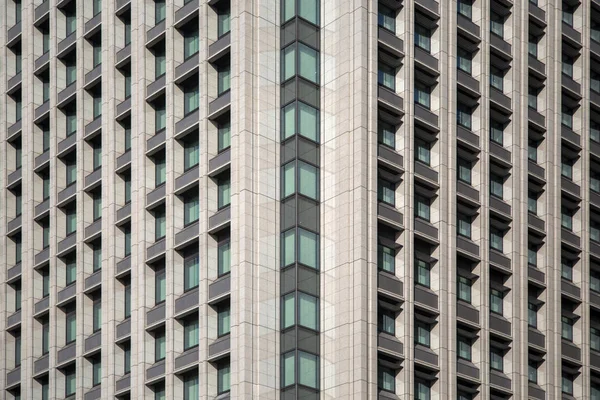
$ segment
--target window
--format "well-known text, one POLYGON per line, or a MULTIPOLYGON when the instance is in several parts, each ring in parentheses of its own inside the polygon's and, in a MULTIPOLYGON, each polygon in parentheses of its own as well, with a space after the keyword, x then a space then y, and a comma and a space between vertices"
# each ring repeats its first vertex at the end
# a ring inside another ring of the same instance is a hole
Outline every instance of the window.
POLYGON ((186 171, 194 167, 199 164, 199 143, 198 138, 194 138, 194 139, 190 141, 186 141, 184 144, 184 168, 186 171))
POLYGON ((491 17, 490 25, 490 29, 492 33, 500 37, 501 38, 503 38, 504 30, 504 17, 494 12, 491 12, 490 19, 491 17))
POLYGON ((129 318, 131 315, 131 300, 132 302, 131 295, 131 284, 129 284, 124 287, 124 318, 129 318))
POLYGON ((378 25, 394 33, 396 32, 396 13, 391 9, 381 4, 378 4, 378 25))
POLYGON ((591 30, 590 35, 591 39, 598 43, 600 43, 600 23, 598 22, 598 18, 597 14, 595 14, 591 22, 591 30))
POLYGON ((470 278, 458 275, 458 289, 457 291, 458 295, 458 299, 466 302, 471 304, 472 288, 472 282, 470 278))
POLYGON ((313 296, 304 293, 298 292, 298 324, 309 329, 318 330, 319 312, 319 299, 313 296))
POLYGON ((415 81, 415 88, 414 97, 415 103, 420 105, 430 110, 431 100, 431 88, 424 84, 418 81, 415 81))
POLYGON ((93 167, 94 171, 95 170, 101 167, 102 163, 102 147, 100 142, 98 141, 94 141, 92 145, 93 167))
POLYGON ((199 398, 199 379, 197 374, 189 374, 191 375, 186 375, 183 382, 184 392, 183 400, 190 400, 194 399, 194 400, 199 398))
POLYGON ((42 84, 42 99, 44 103, 47 101, 49 101, 50 95, 50 85, 49 81, 43 81, 42 84))
POLYGON ((573 116, 574 110, 567 107, 563 105, 561 109, 561 124, 567 127, 568 128, 572 129, 573 125, 573 116))
POLYGON ((124 233, 124 256, 126 257, 130 255, 131 253, 131 228, 127 227, 124 233))
POLYGON ((75 109, 69 109, 66 114, 66 136, 68 137, 75 133, 77 129, 77 117, 75 109))
POLYGON ((164 400, 166 399, 165 390, 165 385, 163 381, 162 383, 155 384, 153 388, 154 394, 154 400, 164 400))
POLYGON ((429 53, 431 50, 431 41, 432 31, 424 26, 415 23, 415 46, 429 53))
POLYGON ((282 297, 282 302, 281 306, 282 310, 282 329, 285 329, 295 325, 295 293, 293 292, 282 297))
POLYGON ((378 143, 385 145, 393 149, 395 148, 395 127, 392 125, 384 122, 378 119, 378 143))
POLYGON ((490 140, 500 145, 501 146, 503 146, 503 141, 504 125, 494 120, 490 121, 490 140))
POLYGON ((164 48, 160 48, 156 50, 154 54, 155 58, 155 79, 157 79, 166 73, 166 61, 165 52, 164 48))
POLYGON ((230 23, 230 9, 228 8, 226 9, 220 9, 218 12, 218 36, 219 38, 224 35, 230 32, 231 28, 230 23))
POLYGON ((563 258, 562 260, 561 258, 561 277, 569 281, 572 281, 573 277, 573 262, 567 259, 563 258))
POLYGON ((166 111, 164 107, 164 105, 162 105, 162 106, 155 109, 155 132, 158 132, 166 128, 166 111))
POLYGON ((166 162, 164 154, 159 154, 161 155, 156 156, 154 161, 155 165, 155 186, 157 187, 163 184, 166 180, 166 162))
POLYGON ((431 386, 429 382, 419 380, 415 380, 415 400, 431 400, 431 386))
POLYGON ((157 24, 164 20, 166 17, 166 5, 164 0, 155 0, 155 24, 157 24))
POLYGON ((457 56, 457 68, 462 71, 470 75, 472 74, 472 60, 473 56, 471 52, 460 47, 458 47, 457 56))
POLYGON ((395 185, 388 181, 382 179, 378 179, 378 200, 395 207, 395 185))
POLYGON ((378 389, 390 392, 395 393, 395 378, 396 374, 395 371, 389 368, 383 367, 379 365, 378 368, 378 389))
POLYGON ((222 180, 219 180, 218 187, 218 208, 220 209, 229 206, 231 202, 231 195, 230 178, 222 180))
POLYGON ((395 275, 395 250, 386 246, 380 244, 378 247, 378 269, 384 271, 388 272, 395 275))
POLYGON ((572 395, 573 393, 573 377, 569 374, 563 372, 562 375, 561 388, 562 386, 562 392, 566 394, 572 395))
POLYGON ((126 46, 130 44, 131 42, 131 22, 128 18, 128 20, 124 21, 124 45, 126 46))
POLYGON ((460 392, 460 390, 457 394, 458 397, 457 400, 473 400, 473 395, 469 393, 465 392, 460 392))
POLYGON ((189 318, 184 321, 184 351, 194 347, 198 346, 199 340, 199 327, 198 318, 196 317, 194 318, 189 318))
POLYGON ((319 142, 319 111, 316 109, 301 102, 293 103, 282 109, 282 141, 298 133, 302 136, 316 142, 319 142))
POLYGON ((43 355, 48 354, 49 350, 50 329, 50 326, 48 320, 45 320, 42 326, 42 353, 43 355))
POLYGON ((495 348, 491 348, 490 351, 490 367, 492 370, 496 370, 502 372, 503 372, 503 354, 502 350, 495 348))
POLYGON ((537 384, 538 363, 534 361, 530 360, 528 362, 528 380, 529 382, 537 384))
POLYGON ((600 223, 595 221, 590 221, 590 238, 591 240, 596 242, 600 242, 600 223))
POLYGON ((458 341, 457 345, 458 349, 458 358, 470 361, 472 360, 472 344, 471 339, 467 338, 463 336, 458 336, 457 341, 458 341))
POLYGON ((92 366, 92 382, 93 386, 96 386, 101 384, 102 373, 101 370, 101 360, 102 359, 98 358, 93 361, 92 366))
POLYGON ((101 0, 93 0, 92 4, 93 6, 93 14, 94 16, 100 13, 102 9, 102 4, 101 0))
POLYGON ((67 37, 76 31, 77 20, 76 19, 75 11, 73 10, 74 11, 69 11, 65 14, 66 20, 65 18, 66 24, 65 29, 67 37))
POLYGON ((533 267, 537 267, 537 248, 533 245, 530 244, 528 247, 528 265, 533 267))
POLYGON ((504 72, 501 70, 492 66, 490 68, 490 83, 491 87, 503 92, 503 80, 504 72))
POLYGON ((96 332, 100 330, 101 329, 102 321, 101 302, 100 300, 96 300, 95 302, 94 300, 92 311, 93 311, 92 315, 93 323, 93 331, 96 332))
POLYGON ((231 268, 230 240, 225 242, 220 243, 218 247, 218 277, 222 276, 230 272, 231 268))
POLYGON ((218 384, 217 391, 219 395, 230 391, 231 378, 230 375, 230 363, 224 363, 219 365, 217 373, 218 379, 218 384))
POLYGON ((15 193, 15 211, 16 216, 20 216, 22 213, 22 196, 20 192, 16 192, 18 193, 15 193))
POLYGON ((124 373, 126 374, 130 372, 131 370, 131 346, 130 342, 128 342, 123 346, 124 358, 124 373))
POLYGON ((220 306, 218 309, 218 323, 217 327, 219 331, 217 332, 219 337, 226 335, 230 333, 230 306, 229 304, 225 306, 220 306))
POLYGON ((93 54, 93 68, 95 68, 96 67, 102 63, 102 48, 100 43, 94 43, 92 48, 93 54))
POLYGON ((73 368, 66 371, 65 372, 65 397, 68 397, 76 394, 76 373, 74 368, 73 368))
POLYGON ((74 208, 70 208, 65 211, 66 215, 66 235, 68 236, 76 232, 77 220, 76 209, 74 208))
POLYGON ((99 271, 101 269, 102 265, 102 253, 101 246, 98 242, 98 244, 94 244, 92 247, 92 260, 93 272, 99 271))
POLYGON ((538 46, 539 38, 538 38, 531 34, 529 34, 528 49, 528 51, 529 55, 530 55, 536 59, 537 59, 538 55, 538 46))
POLYGON ((530 86, 528 88, 528 107, 534 110, 537 110, 537 108, 538 90, 537 89, 530 86))
POLYGON ((590 121, 590 139, 597 143, 600 143, 600 124, 594 121, 590 121))
POLYGON ((430 143, 420 139, 415 139, 416 151, 416 159, 421 162, 427 165, 430 165, 431 157, 431 147, 430 143))
POLYGON ((590 289, 595 292, 600 293, 600 272, 591 269, 590 274, 590 289))
POLYGON ((430 265, 428 262, 418 259, 415 260, 416 268, 416 284, 421 285, 426 287, 430 287, 430 265))
POLYGON ((416 343, 430 348, 430 333, 431 327, 430 325, 416 319, 415 324, 415 339, 416 343))
POLYGON ((600 75, 598 72, 592 71, 591 72, 590 90, 591 90, 597 93, 600 93, 600 75))
POLYGON ((590 347, 592 350, 600 352, 600 329, 592 327, 590 331, 590 347))
POLYGON ((575 9, 575 7, 568 4, 563 1, 562 6, 562 21, 568 25, 573 27, 573 21, 575 9))
POLYGON ((220 96, 224 93, 230 90, 230 65, 224 65, 226 66, 221 66, 218 71, 218 91, 217 95, 220 96))
POLYGON ((503 303, 504 293, 496 289, 491 289, 490 292, 490 308, 491 312, 497 314, 502 315, 503 313, 503 303))
POLYGON ((573 324, 574 324, 573 320, 565 316, 561 316, 561 337, 566 340, 571 341, 573 341, 573 324))
POLYGON ((164 359, 165 357, 166 351, 166 347, 165 332, 163 331, 158 333, 157 333, 155 337, 155 362, 157 362, 164 359))
POLYGON ((286 0, 283 4, 283 15, 282 22, 287 21, 296 15, 315 25, 319 25, 319 0, 306 0, 302 1, 290 0, 286 0))
POLYGON ((166 295, 166 273, 164 268, 160 270, 155 272, 155 303, 157 304, 165 301, 166 295))
POLYGON ((49 270, 50 269, 46 268, 41 271, 42 275, 42 297, 44 298, 48 296, 49 296, 50 286, 50 279, 49 270))
POLYGON ((199 90, 197 85, 193 87, 185 87, 184 96, 184 114, 187 115, 195 111, 199 108, 199 90))
POLYGON ((538 308, 536 304, 529 302, 528 305, 528 325, 534 328, 537 328, 537 314, 538 308))
POLYGON ((290 229, 282 234, 282 244, 281 248, 282 254, 282 267, 286 267, 296 261, 296 245, 298 249, 298 262, 304 265, 315 269, 319 269, 319 237, 318 235, 303 229, 298 229, 298 241, 296 244, 296 233, 294 229, 290 229))
MULTIPOLYGON (((591 400, 600 400, 600 385, 594 384, 592 384, 591 389, 591 400)), ((599 42, 600 40, 600 39, 598 40, 599 42)))
POLYGON ((199 199, 198 195, 193 197, 185 198, 184 203, 184 225, 186 226, 198 221, 199 217, 199 199))
POLYGON ((472 124, 472 117, 471 113, 472 113, 471 109, 464 105, 459 103, 457 110, 457 124, 469 130, 471 130, 472 124))
POLYGON ((466 160, 462 158, 458 158, 458 180, 466 183, 470 185, 471 185, 472 181, 472 165, 471 161, 466 160))
POLYGON ((284 198, 296 192, 295 187, 297 178, 298 189, 298 193, 313 199, 318 200, 319 196, 319 171, 316 167, 301 161, 291 162, 282 167, 282 197, 284 198), (298 171, 296 178, 296 162, 298 171))
POLYGON ((42 239, 43 243, 43 247, 45 250, 48 246, 49 248, 50 240, 50 228, 47 224, 42 227, 43 233, 42 239))
POLYGON ((76 264, 77 266, 75 259, 68 259, 65 264, 66 278, 65 283, 66 281, 66 286, 67 286, 75 282, 76 278, 77 271, 76 264))
POLYGON ((155 241, 157 241, 165 237, 166 233, 166 221, 165 210, 163 209, 154 212, 155 222, 155 241))
POLYGON ((231 143, 231 126, 229 121, 219 125, 218 130, 218 152, 222 151, 229 148, 231 143))
POLYGON ((387 333, 393 336, 395 335, 395 320, 396 316, 395 313, 389 310, 380 308, 378 311, 378 325, 379 331, 387 333))
POLYGON ((415 195, 415 205, 416 217, 424 220, 430 222, 430 199, 419 195, 415 195))
POLYGON ((318 356, 303 352, 298 350, 298 368, 299 384, 309 387, 314 388, 318 388, 318 356))
POLYGON ((49 128, 45 127, 42 129, 44 129, 42 133, 42 138, 43 150, 44 152, 50 149, 50 132, 49 128))
POLYGON ((573 211, 572 211, 567 208, 563 206, 561 208, 561 226, 566 229, 572 231, 573 227, 573 211))
POLYGON ((15 24, 18 24, 20 21, 21 23, 22 13, 22 7, 21 0, 16 0, 14 1, 15 5, 15 24))
POLYGON ((73 311, 66 315, 66 344, 73 343, 76 339, 76 313, 73 311))
POLYGON ((194 55, 198 53, 199 49, 199 32, 197 28, 188 31, 184 32, 184 59, 188 60, 187 59, 194 55))
POLYGON ((380 62, 378 65, 378 84, 387 88, 395 92, 395 78, 396 72, 395 68, 389 66, 380 62))
POLYGON ((504 198, 503 197, 503 179, 500 175, 490 174, 490 194, 500 199, 504 198))
POLYGON ((562 73, 567 76, 571 78, 573 78, 573 72, 574 58, 563 53, 562 56, 562 73))
POLYGON ((124 182, 124 199, 126 204, 130 202, 131 200, 131 178, 130 174, 128 174, 123 177, 124 182))
POLYGON ((537 215, 537 194, 529 190, 528 195, 528 212, 534 215, 537 215))
POLYGON ((469 239, 471 238, 471 232, 472 218, 473 217, 462 214, 459 213, 457 217, 457 225, 458 235, 465 237, 469 239))
POLYGON ((566 158, 565 156, 561 157, 561 175, 570 180, 572 180, 573 176, 573 168, 574 160, 566 158))
POLYGON ((539 143, 532 140, 528 140, 528 159, 536 163, 537 163, 538 156, 537 158, 538 153, 538 149, 539 143))
POLYGON ((462 15, 470 20, 472 19, 472 14, 473 0, 458 0, 458 14, 462 15))
POLYGON ((44 54, 49 51, 50 47, 50 36, 49 31, 44 31, 43 34, 42 42, 43 48, 43 54, 44 54))
POLYGON ((185 260, 184 265, 184 291, 188 291, 195 288, 199 285, 199 258, 197 254, 185 260))
POLYGON ((66 65, 66 86, 73 84, 76 80, 77 75, 77 71, 76 66, 74 62, 68 62, 70 63, 66 65))

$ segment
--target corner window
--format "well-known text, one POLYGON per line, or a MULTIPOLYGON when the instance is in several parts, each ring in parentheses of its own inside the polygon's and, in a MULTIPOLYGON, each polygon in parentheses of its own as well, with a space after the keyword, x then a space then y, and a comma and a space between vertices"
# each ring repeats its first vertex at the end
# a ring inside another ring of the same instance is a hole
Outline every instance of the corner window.
POLYGON ((296 193, 296 183, 298 187, 298 193, 315 200, 318 200, 319 196, 319 169, 311 165, 301 161, 292 161, 282 167, 282 199, 292 194, 296 193))
POLYGON ((315 25, 319 25, 319 11, 320 9, 319 0, 306 0, 302 1, 292 0, 286 0, 283 2, 282 13, 282 24, 297 15, 299 17, 315 25))
POLYGON ((310 268, 319 269, 319 235, 303 229, 298 228, 296 234, 296 229, 291 229, 283 233, 282 234, 282 241, 281 250, 282 254, 281 258, 282 262, 282 268, 292 264, 296 261, 310 268))
POLYGON ((282 141, 287 139, 297 133, 315 142, 319 142, 319 110, 301 102, 296 103, 291 103, 282 109, 282 141))

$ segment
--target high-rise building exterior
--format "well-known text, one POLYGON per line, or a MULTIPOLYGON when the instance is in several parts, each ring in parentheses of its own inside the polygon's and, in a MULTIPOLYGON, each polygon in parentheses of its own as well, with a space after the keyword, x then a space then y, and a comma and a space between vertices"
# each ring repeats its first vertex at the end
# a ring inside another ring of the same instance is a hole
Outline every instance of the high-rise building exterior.
POLYGON ((600 399, 600 0, 67 0, 3 0, 0 11, 0 399, 436 399, 600 399))

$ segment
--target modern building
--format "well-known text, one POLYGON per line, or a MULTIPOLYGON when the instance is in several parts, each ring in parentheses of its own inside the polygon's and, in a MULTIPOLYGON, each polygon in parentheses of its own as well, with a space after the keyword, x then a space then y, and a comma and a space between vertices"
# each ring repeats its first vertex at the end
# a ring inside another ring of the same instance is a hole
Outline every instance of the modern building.
POLYGON ((600 0, 174 0, 2 0, 0 22, 0 399, 416 399, 421 400, 600 399, 600 0))

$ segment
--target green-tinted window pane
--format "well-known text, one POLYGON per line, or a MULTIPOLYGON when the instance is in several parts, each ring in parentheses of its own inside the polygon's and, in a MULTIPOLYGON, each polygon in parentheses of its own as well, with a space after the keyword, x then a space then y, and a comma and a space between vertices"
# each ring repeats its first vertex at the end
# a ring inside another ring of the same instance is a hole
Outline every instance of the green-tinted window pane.
POLYGON ((124 289, 124 314, 125 318, 126 318, 130 317, 131 313, 131 285, 127 285, 124 289))
POLYGON ((299 134, 303 136, 316 142, 319 142, 319 111, 312 107, 300 102, 299 105, 299 113, 298 117, 299 125, 298 123, 299 134))
POLYGON ((378 387, 383 390, 391 392, 395 392, 395 375, 394 371, 380 366, 378 369, 378 387))
POLYGON ((392 148, 395 148, 395 127, 382 121, 378 121, 378 139, 379 143, 386 145, 392 148))
POLYGON ((166 179, 166 161, 164 157, 162 157, 155 160, 155 185, 158 186, 164 183, 166 179))
POLYGON ((282 242, 281 246, 282 256, 282 267, 290 265, 294 263, 296 259, 295 236, 295 231, 292 229, 287 231, 282 234, 282 242))
POLYGON ((160 108, 155 110, 155 131, 159 131, 165 128, 166 126, 166 111, 164 108, 160 108))
POLYGON ((294 352, 290 352, 282 355, 282 387, 286 387, 295 384, 295 356, 294 352))
POLYGON ((66 316, 66 343, 70 343, 74 341, 76 338, 76 313, 72 313, 66 316))
POLYGON ((295 50, 296 48, 294 44, 293 44, 282 50, 282 81, 285 81, 295 75, 295 50))
POLYGON ((20 194, 16 194, 15 197, 15 201, 16 215, 18 216, 22 214, 22 195, 20 194))
POLYGON ((76 279, 77 267, 75 260, 69 260, 66 264, 66 285, 70 285, 71 283, 75 282, 76 279))
POLYGON ((75 82, 77 74, 76 65, 67 65, 66 68, 66 85, 68 86, 75 82))
POLYGON ((230 147, 231 141, 231 127, 230 122, 226 122, 226 123, 219 125, 218 132, 218 150, 219 152, 230 147))
POLYGON ((466 360, 471 361, 472 356, 472 352, 471 343, 469 339, 463 337, 459 337, 458 340, 458 357, 466 360))
POLYGON ((166 345, 165 336, 164 332, 159 334, 155 337, 155 361, 157 361, 161 360, 165 358, 166 350, 166 345))
POLYGON ((77 118, 76 114, 73 110, 72 112, 69 112, 66 116, 66 135, 69 136, 75 133, 77 129, 77 118))
POLYGON ((21 239, 17 239, 15 243, 15 261, 16 263, 20 263, 22 259, 22 248, 21 239))
POLYGON ((218 189, 218 207, 219 209, 225 207, 229 205, 231 201, 231 194, 230 181, 228 178, 227 180, 221 181, 219 182, 218 189))
POLYGON ((70 396, 75 394, 76 390, 76 378, 75 371, 74 371, 67 373, 65 377, 65 396, 70 396))
POLYGON ((77 22, 76 15, 72 14, 66 16, 66 35, 68 36, 73 33, 75 32, 77 22))
POLYGON ((199 379, 197 375, 188 377, 184 381, 184 400, 195 400, 199 398, 199 379))
POLYGON ((226 242, 218 245, 218 275, 221 276, 225 274, 230 272, 231 265, 230 242, 226 242))
POLYGON ((228 306, 219 308, 218 313, 218 336, 222 336, 230 333, 230 306, 228 306))
POLYGON ((418 140, 415 140, 416 148, 416 156, 417 160, 428 165, 430 165, 431 159, 431 148, 430 143, 420 140, 416 139, 418 140))
POLYGON ((184 224, 187 225, 193 223, 199 219, 199 199, 197 195, 196 197, 192 198, 186 200, 184 204, 184 224))
POLYGON ((48 322, 46 322, 42 327, 42 354, 47 354, 49 351, 49 346, 50 330, 50 326, 48 322))
POLYGON ((77 219, 76 210, 72 209, 67 210, 66 219, 66 235, 70 235, 76 231, 77 219))
POLYGON ((155 3, 155 24, 157 24, 165 19, 166 15, 166 5, 164 0, 156 0, 155 3))
POLYGON ((93 146, 93 168, 95 169, 99 168, 102 164, 102 148, 100 143, 96 142, 93 146))
POLYGON ((469 303, 471 302, 471 280, 465 277, 459 276, 458 279, 458 298, 469 303))
POLYGON ((396 273, 395 272, 395 251, 388 247, 382 245, 378 245, 378 268, 381 270, 386 271, 392 274, 396 273))
POLYGON ((166 70, 166 58, 163 50, 160 51, 155 53, 155 78, 158 78, 164 74, 165 74, 166 70))
POLYGON ((224 393, 230 391, 230 387, 231 383, 230 379, 230 365, 228 364, 219 367, 218 372, 218 394, 224 393))
POLYGON ((317 356, 299 351, 298 354, 299 360, 298 364, 299 380, 299 384, 314 388, 318 388, 318 356, 317 356))
POLYGON ((43 271, 42 280, 42 296, 46 298, 49 294, 50 288, 50 279, 49 270, 47 269, 43 271))
POLYGON ((50 133, 49 129, 44 129, 43 133, 42 134, 43 150, 44 152, 50 149, 50 133))
POLYGON ((126 21, 124 27, 125 45, 127 45, 131 43, 131 23, 130 21, 126 21))
POLYGON ((299 293, 298 296, 299 309, 298 316, 298 321, 299 325, 312 329, 316 330, 318 329, 319 311, 319 302, 318 298, 312 296, 304 293, 299 293))
POLYGON ((379 3, 378 8, 378 25, 387 29, 395 33, 396 29, 396 13, 391 9, 379 3))
POLYGON ((102 251, 100 245, 98 245, 93 247, 93 270, 94 272, 100 270, 102 266, 102 251))
POLYGON ((503 293, 495 289, 491 289, 490 294, 490 308, 491 312, 502 315, 503 313, 503 293))
POLYGON ((93 377, 92 384, 95 386, 100 384, 102 375, 101 368, 101 364, 100 360, 98 360, 93 363, 92 368, 93 366, 93 377))
POLYGON ((46 53, 48 50, 49 52, 50 44, 50 36, 48 32, 44 32, 43 35, 43 53, 46 53))
POLYGON ((424 286, 429 287, 430 285, 430 264, 422 260, 418 259, 416 259, 417 279, 417 283, 424 286))
POLYGON ((127 176, 124 181, 124 191, 125 203, 129 203, 131 200, 131 180, 129 176, 127 176))
POLYGON ((102 217, 102 200, 101 195, 95 195, 93 199, 93 219, 96 220, 102 217))
POLYGON ((282 109, 282 124, 281 122, 282 130, 282 141, 292 136, 296 133, 296 107, 295 103, 293 103, 282 109))
POLYGON ((225 92, 230 89, 230 66, 228 65, 218 70, 218 96, 219 96, 225 92))
POLYGON ((97 331, 101 329, 102 322, 101 303, 100 301, 96 301, 93 305, 93 332, 97 331))
POLYGON ((22 290, 20 282, 19 284, 15 286, 15 306, 16 310, 20 310, 22 305, 22 300, 21 302, 22 296, 22 290))
POLYGON ((390 182, 382 180, 378 180, 378 200, 384 202, 393 206, 395 206, 395 185, 390 182))
POLYGON ((102 4, 101 0, 93 0, 93 14, 94 16, 101 12, 102 8, 102 4))
POLYGON ((165 383, 157 385, 158 386, 154 388, 154 400, 166 400, 166 395, 164 385, 164 384, 165 383))
POLYGON ((131 253, 131 249, 132 245, 131 240, 131 232, 130 230, 126 230, 128 231, 124 232, 124 254, 125 256, 129 256, 131 253))
POLYGON ((282 315, 281 319, 282 323, 282 329, 284 329, 293 326, 295 323, 295 293, 290 293, 282 298, 282 315))
POLYGON ((163 210, 163 212, 157 212, 155 215, 155 240, 158 240, 163 238, 166 234, 166 217, 163 210))
POLYGON ((188 32, 184 38, 184 58, 186 59, 199 52, 199 35, 197 30, 189 33, 188 32))
POLYGON ((230 11, 228 8, 227 10, 223 10, 219 12, 218 17, 218 36, 220 37, 224 35, 229 32, 231 28, 230 23, 231 16, 230 15, 230 11))
POLYGON ((318 200, 319 196, 319 170, 315 167, 300 161, 298 163, 298 179, 299 193, 313 199, 318 200))
POLYGON ((95 67, 101 64, 102 60, 102 49, 100 45, 95 45, 93 48, 93 67, 95 67))
POLYGON ((311 232, 306 231, 302 229, 298 229, 298 261, 303 264, 309 267, 317 269, 319 268, 319 244, 318 235, 311 232))
POLYGON ((319 26, 319 14, 320 9, 319 4, 319 0, 298 0, 298 16, 303 18, 312 23, 319 26))
POLYGON ((415 24, 415 46, 419 47, 427 52, 431 52, 431 30, 419 24, 415 24))
POLYGON ((378 321, 379 327, 378 327, 380 331, 385 332, 391 335, 395 335, 395 316, 394 312, 384 309, 378 309, 378 321))
POLYGON ((20 365, 21 363, 21 337, 19 336, 18 335, 15 339, 15 367, 20 365))
POLYGON ((43 102, 44 102, 48 101, 50 96, 50 83, 45 81, 45 82, 42 83, 43 99, 42 98, 43 102))
POLYGON ((186 115, 198 109, 199 105, 199 91, 197 87, 186 91, 184 94, 184 112, 186 115))
POLYGON ((194 320, 186 321, 184 325, 184 350, 197 346, 199 341, 199 329, 198 320, 196 319, 194 320))
POLYGON ((198 140, 194 140, 196 141, 190 142, 185 144, 184 151, 184 166, 185 170, 189 169, 199 164, 199 144, 198 140))
POLYGON ((299 75, 308 80, 317 83, 319 82, 319 53, 316 51, 300 43, 298 46, 299 59, 298 63, 299 75))
POLYGON ((283 12, 282 24, 290 19, 295 16, 295 0, 285 0, 282 2, 283 12))
POLYGON ((281 186, 282 188, 282 198, 286 198, 286 197, 295 193, 295 162, 290 162, 282 167, 282 177, 283 181, 281 186))
POLYGON ((161 270, 156 272, 155 277, 155 303, 159 303, 165 300, 166 296, 166 278, 165 271, 161 270))
POLYGON ((415 325, 415 335, 416 343, 428 347, 430 346, 430 326, 427 324, 417 321, 415 325))
POLYGON ((129 344, 127 344, 124 349, 124 373, 129 373, 131 369, 131 348, 129 344))
POLYGON ((199 260, 198 256, 194 256, 185 261, 184 266, 184 290, 189 290, 198 286, 199 284, 199 260))

